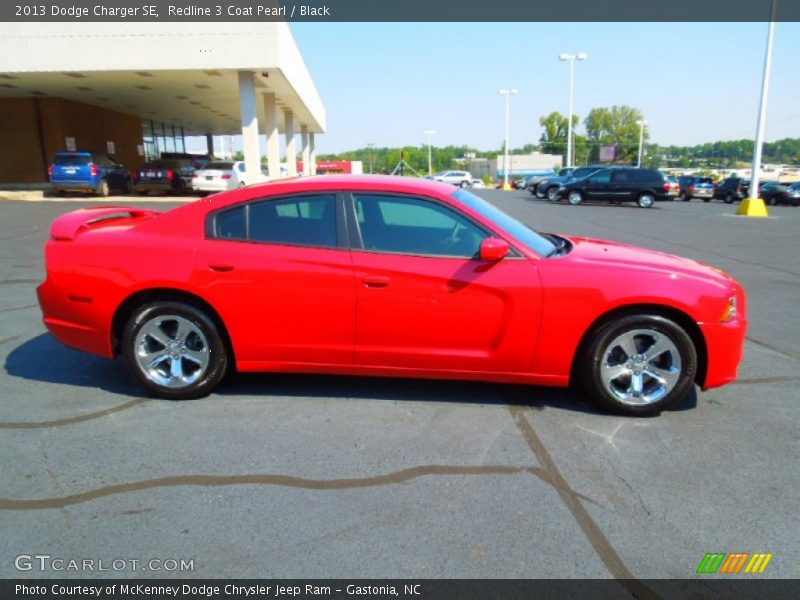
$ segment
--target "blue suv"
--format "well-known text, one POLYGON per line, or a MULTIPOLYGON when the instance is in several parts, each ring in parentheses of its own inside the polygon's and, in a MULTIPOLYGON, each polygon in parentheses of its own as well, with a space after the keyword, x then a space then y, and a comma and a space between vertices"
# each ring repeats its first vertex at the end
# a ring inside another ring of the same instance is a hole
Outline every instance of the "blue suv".
POLYGON ((57 195, 61 196, 68 192, 76 192, 93 193, 107 197, 112 190, 129 194, 132 188, 131 174, 121 165, 105 154, 93 152, 58 152, 48 170, 51 183, 57 195))

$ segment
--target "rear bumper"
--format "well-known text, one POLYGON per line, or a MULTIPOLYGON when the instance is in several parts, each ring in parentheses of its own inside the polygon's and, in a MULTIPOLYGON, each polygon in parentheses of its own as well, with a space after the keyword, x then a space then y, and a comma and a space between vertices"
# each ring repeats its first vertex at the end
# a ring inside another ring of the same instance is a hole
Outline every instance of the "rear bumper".
POLYGON ((191 186, 193 190, 204 192, 219 192, 226 191, 233 188, 229 188, 228 180, 219 180, 221 181, 213 180, 206 180, 194 181, 193 179, 191 186))
POLYGON ((97 185, 91 182, 85 181, 52 181, 51 184, 55 191, 73 191, 93 193, 97 191, 97 185))
POLYGON ((37 296, 43 315, 43 322, 52 335, 60 342, 69 347, 110 358, 114 356, 109 329, 98 324, 98 316, 92 298, 70 294, 64 289, 46 280, 37 289, 37 296))
POLYGON ((712 198, 714 194, 713 190, 697 189, 691 193, 691 197, 698 198, 712 198))
POLYGON ((174 190, 172 183, 167 181, 163 182, 141 180, 143 181, 137 181, 134 185, 134 191, 139 192, 148 192, 152 191, 169 192, 173 192, 174 190))
POLYGON ((743 317, 727 323, 709 323, 699 324, 705 339, 707 348, 707 367, 705 379, 700 385, 703 390, 722 386, 735 380, 738 375, 738 368, 742 360, 747 327, 747 322, 743 317))

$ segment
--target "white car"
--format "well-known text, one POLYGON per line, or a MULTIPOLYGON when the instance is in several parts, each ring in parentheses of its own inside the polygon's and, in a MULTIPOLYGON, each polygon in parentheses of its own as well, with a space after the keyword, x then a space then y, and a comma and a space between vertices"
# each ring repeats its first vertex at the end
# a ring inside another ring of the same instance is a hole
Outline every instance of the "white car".
POLYGON ((427 178, 466 188, 471 186, 473 178, 470 172, 453 170, 449 170, 445 171, 442 171, 426 177, 427 178))
POLYGON ((191 186, 193 190, 202 193, 215 193, 238 188, 249 184, 263 181, 268 175, 266 168, 262 166, 262 177, 255 180, 248 180, 244 161, 211 161, 204 168, 198 170, 193 173, 191 186))

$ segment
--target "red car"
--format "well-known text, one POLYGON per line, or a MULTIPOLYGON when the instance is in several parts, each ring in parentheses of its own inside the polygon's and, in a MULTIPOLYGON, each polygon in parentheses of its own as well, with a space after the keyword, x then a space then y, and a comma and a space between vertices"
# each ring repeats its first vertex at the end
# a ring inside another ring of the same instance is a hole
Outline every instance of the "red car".
POLYGON ((110 358, 122 354, 137 379, 161 398, 186 399, 207 395, 229 370, 328 373, 355 375, 476 380, 558 386, 580 381, 603 407, 623 414, 648 415, 679 403, 696 381, 704 390, 735 380, 745 337, 745 294, 739 283, 715 268, 667 254, 594 239, 537 233, 465 189, 420 179, 373 176, 333 176, 277 181, 220 194, 164 212, 139 208, 99 207, 70 212, 54 221, 46 250, 47 279, 37 290, 46 325, 56 338, 68 346, 110 358))

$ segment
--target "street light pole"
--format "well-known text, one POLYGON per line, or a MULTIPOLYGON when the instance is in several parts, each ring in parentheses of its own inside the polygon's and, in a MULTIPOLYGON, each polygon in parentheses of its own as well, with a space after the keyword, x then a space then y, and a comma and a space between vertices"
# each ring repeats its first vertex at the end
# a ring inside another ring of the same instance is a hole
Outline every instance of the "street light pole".
POLYGON ((645 120, 637 120, 637 124, 640 126, 639 147, 638 153, 637 168, 641 168, 643 160, 643 146, 644 132, 644 128, 647 123, 645 120))
POLYGON ((743 200, 737 211, 739 215, 764 217, 769 215, 763 199, 759 198, 758 193, 762 152, 765 134, 765 125, 771 69, 777 4, 777 0, 772 0, 770 20, 768 31, 766 54, 763 73, 761 94, 752 169, 748 198, 743 200))
POLYGON ((562 61, 568 61, 570 66, 569 77, 569 95, 568 118, 568 131, 566 165, 568 167, 573 166, 573 135, 572 131, 573 111, 574 79, 574 65, 576 59, 580 61, 588 59, 588 54, 584 53, 571 54, 569 53, 561 53, 558 58, 562 61))
POLYGON ((432 155, 431 136, 437 132, 431 129, 427 129, 422 132, 427 135, 428 151, 428 167, 429 175, 433 175, 432 166, 432 155))
POLYGON ((373 157, 372 150, 374 146, 374 142, 368 142, 367 146, 369 150, 369 162, 370 174, 373 174, 373 157))
POLYGON ((498 89, 498 93, 505 96, 505 132, 504 165, 504 177, 503 190, 510 190, 509 179, 508 177, 509 173, 509 130, 510 116, 509 118, 510 106, 509 99, 511 94, 518 94, 518 89, 514 88, 498 89))

